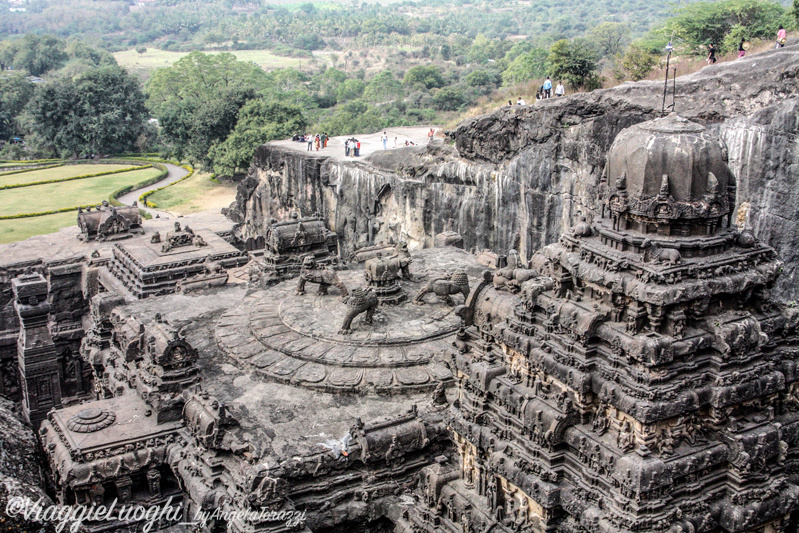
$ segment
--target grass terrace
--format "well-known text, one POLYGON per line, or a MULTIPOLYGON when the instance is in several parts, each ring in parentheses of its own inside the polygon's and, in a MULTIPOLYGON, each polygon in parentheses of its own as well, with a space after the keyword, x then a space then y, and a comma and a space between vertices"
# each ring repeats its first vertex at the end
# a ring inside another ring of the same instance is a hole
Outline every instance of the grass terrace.
POLYGON ((78 164, 76 165, 63 165, 55 167, 39 169, 34 168, 23 172, 16 172, 12 171, 7 174, 0 172, 0 187, 18 184, 31 184, 39 182, 61 179, 66 179, 81 175, 107 173, 131 167, 133 165, 125 164, 78 164))

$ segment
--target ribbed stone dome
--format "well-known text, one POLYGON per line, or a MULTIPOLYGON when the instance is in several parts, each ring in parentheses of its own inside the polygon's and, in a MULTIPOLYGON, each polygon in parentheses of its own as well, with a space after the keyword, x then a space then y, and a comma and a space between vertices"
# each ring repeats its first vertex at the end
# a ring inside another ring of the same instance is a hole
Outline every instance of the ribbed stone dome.
POLYGON ((620 132, 609 150, 607 172, 611 204, 613 210, 656 219, 690 219, 716 217, 729 213, 733 207, 730 194, 734 192, 734 180, 727 165, 727 150, 722 141, 703 126, 676 115, 676 114, 635 125, 620 132))

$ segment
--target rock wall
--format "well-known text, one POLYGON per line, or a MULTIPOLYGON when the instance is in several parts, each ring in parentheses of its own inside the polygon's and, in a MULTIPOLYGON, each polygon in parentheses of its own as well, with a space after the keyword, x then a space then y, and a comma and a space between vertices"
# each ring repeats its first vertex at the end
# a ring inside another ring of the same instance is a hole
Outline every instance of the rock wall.
MULTIPOLYGON (((434 234, 449 228, 462 234, 467 248, 489 248, 502 253, 516 247, 524 258, 553 241, 582 214, 590 219, 597 208, 597 185, 603 173, 605 154, 618 132, 630 125, 659 116, 662 107, 663 81, 626 83, 614 88, 544 101, 528 106, 505 107, 493 113, 468 119, 448 133, 451 143, 378 152, 358 162, 345 161, 269 144, 259 147, 247 178, 241 184, 230 216, 240 224, 243 238, 261 236, 270 217, 280 219, 296 208, 304 214, 320 213, 340 236, 344 250, 390 238, 405 238, 412 247, 432 246, 434 234)), ((787 264, 780 282, 783 297, 799 297, 796 275, 799 268, 799 194, 794 186, 799 177, 799 44, 730 62, 709 66, 696 73, 676 79, 675 111, 716 131, 727 142, 731 168, 737 179, 741 222, 752 226, 757 236, 776 248, 787 264)), ((667 105, 672 102, 670 83, 667 105)))

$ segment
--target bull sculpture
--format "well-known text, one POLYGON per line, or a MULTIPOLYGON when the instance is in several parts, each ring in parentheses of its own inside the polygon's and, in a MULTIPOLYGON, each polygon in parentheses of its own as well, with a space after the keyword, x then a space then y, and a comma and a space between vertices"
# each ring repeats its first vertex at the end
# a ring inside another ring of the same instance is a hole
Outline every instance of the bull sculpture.
POLYGON ((375 258, 367 260, 364 264, 365 272, 365 278, 368 284, 378 286, 384 286, 389 285, 395 280, 401 277, 407 280, 411 280, 411 275, 409 269, 412 259, 406 242, 399 242, 395 249, 395 253, 391 256, 386 258, 375 258))

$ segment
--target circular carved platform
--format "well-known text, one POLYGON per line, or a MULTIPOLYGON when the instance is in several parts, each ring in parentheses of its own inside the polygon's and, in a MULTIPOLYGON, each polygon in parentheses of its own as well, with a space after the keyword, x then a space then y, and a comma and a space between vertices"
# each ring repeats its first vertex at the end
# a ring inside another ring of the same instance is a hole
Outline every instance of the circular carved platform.
POLYGON ((116 416, 113 412, 97 408, 87 408, 81 410, 69 419, 67 423, 68 429, 80 433, 89 433, 97 431, 109 426, 114 423, 116 416))
MULTIPOLYGON (((266 377, 280 382, 333 392, 352 393, 364 391, 389 392, 407 392, 431 390, 440 382, 451 382, 451 372, 443 362, 450 359, 452 338, 460 323, 454 308, 438 301, 434 295, 428 295, 425 306, 418 306, 409 301, 399 305, 381 305, 375 314, 372 326, 365 325, 363 313, 353 321, 351 335, 338 334, 347 310, 337 289, 330 287, 328 295, 318 295, 316 286, 307 284, 307 295, 296 295, 296 280, 290 280, 250 295, 241 304, 225 313, 216 325, 216 340, 221 349, 237 362, 247 365, 266 377)), ((364 285, 362 270, 338 272, 340 279, 350 288, 364 285)), ((409 295, 414 295, 426 279, 401 283, 409 295)))

